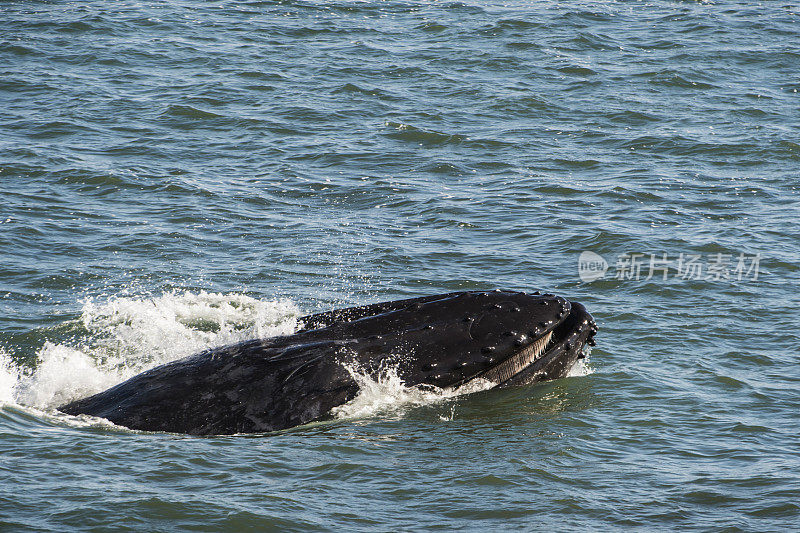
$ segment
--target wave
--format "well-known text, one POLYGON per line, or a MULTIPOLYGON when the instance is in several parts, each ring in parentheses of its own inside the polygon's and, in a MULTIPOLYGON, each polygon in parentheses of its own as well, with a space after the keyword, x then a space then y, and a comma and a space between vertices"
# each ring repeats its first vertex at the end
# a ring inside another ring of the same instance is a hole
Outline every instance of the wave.
POLYGON ((285 299, 264 301, 241 294, 176 291, 152 298, 128 297, 113 297, 101 302, 91 299, 84 301, 80 318, 74 326, 83 326, 83 335, 69 343, 56 343, 46 340, 37 353, 37 364, 31 368, 16 364, 8 352, 0 351, 0 403, 12 403, 40 409, 51 409, 69 401, 97 393, 151 368, 209 348, 230 344, 253 338, 290 334, 296 330, 300 311, 292 301, 285 299))

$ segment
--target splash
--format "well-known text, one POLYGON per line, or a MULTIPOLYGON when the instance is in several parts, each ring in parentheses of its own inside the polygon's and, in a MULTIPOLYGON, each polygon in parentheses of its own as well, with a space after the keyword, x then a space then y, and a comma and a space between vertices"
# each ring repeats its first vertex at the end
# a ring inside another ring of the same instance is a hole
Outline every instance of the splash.
POLYGON ((83 326, 83 334, 73 345, 45 342, 37 354, 38 363, 34 369, 19 368, 8 355, 0 351, 0 402, 13 403, 41 409, 52 408, 72 400, 102 391, 141 372, 202 350, 254 338, 289 334, 295 332, 300 311, 294 303, 287 299, 263 301, 242 294, 196 293, 186 291, 168 293, 154 298, 116 297, 100 302, 91 299, 84 301, 81 316, 75 325, 83 326))
MULTIPOLYGON (((402 416, 407 409, 419 406, 438 404, 459 396, 487 390, 497 386, 492 382, 481 379, 475 379, 455 389, 443 388, 427 385, 407 386, 398 373, 400 363, 383 364, 376 373, 370 373, 355 364, 344 364, 348 372, 359 385, 359 392, 353 400, 332 410, 334 417, 338 419, 353 419, 392 415, 402 416)), ((569 377, 577 377, 589 375, 595 371, 587 364, 590 348, 586 347, 586 358, 578 360, 567 375, 569 377)), ((453 421, 455 414, 455 406, 451 406, 449 414, 439 416, 440 421, 453 421)))
POLYGON ((19 378, 19 371, 17 367, 6 352, 0 349, 0 405, 7 403, 12 403, 14 400, 14 387, 19 378))
MULTIPOLYGON (((439 403, 455 397, 493 388, 495 384, 485 380, 477 379, 455 389, 444 389, 429 385, 407 386, 398 374, 398 363, 383 364, 376 373, 369 373, 355 364, 346 364, 345 368, 359 385, 359 392, 353 400, 332 410, 334 417, 339 419, 364 418, 380 415, 402 415, 408 408, 439 403)), ((450 421, 454 413, 451 412, 450 421)))
POLYGON ((584 357, 576 362, 567 374, 567 377, 580 377, 587 376, 594 373, 594 369, 590 367, 590 362, 591 346, 585 345, 583 349, 584 357))

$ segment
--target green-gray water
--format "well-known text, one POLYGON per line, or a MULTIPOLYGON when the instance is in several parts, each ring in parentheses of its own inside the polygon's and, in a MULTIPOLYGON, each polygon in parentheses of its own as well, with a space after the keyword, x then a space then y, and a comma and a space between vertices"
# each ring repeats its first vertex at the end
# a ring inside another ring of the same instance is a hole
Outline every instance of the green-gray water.
POLYGON ((257 530, 336 531, 681 529, 783 532, 800 525, 800 372, 798 368, 800 97, 800 9, 788 2, 431 2, 337 1, 324 2, 2 2, 0 8, 0 530, 257 530), (56 414, 58 403, 103 389, 134 373, 213 345, 291 331, 297 316, 318 309, 439 292, 497 287, 555 292, 586 304, 601 328, 587 367, 551 384, 448 398, 421 397, 390 380, 377 384, 346 417, 270 436, 207 438, 138 433, 56 414), (587 250, 609 262, 604 278, 581 281, 577 258, 587 250))

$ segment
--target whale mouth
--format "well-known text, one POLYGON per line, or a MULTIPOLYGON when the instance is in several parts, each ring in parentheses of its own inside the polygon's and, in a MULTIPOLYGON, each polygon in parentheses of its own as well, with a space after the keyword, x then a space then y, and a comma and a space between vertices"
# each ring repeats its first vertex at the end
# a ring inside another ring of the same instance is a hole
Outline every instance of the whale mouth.
POLYGON ((495 383, 500 384, 509 380, 513 377, 518 374, 539 358, 547 349, 553 337, 554 332, 550 331, 523 349, 494 367, 476 377, 495 383))
POLYGON ((525 384, 546 379, 565 376, 572 366, 580 359, 584 357, 584 345, 593 346, 597 327, 593 318, 581 304, 572 302, 569 312, 549 330, 525 346, 519 351, 494 366, 466 381, 467 383, 480 378, 501 387, 525 384))

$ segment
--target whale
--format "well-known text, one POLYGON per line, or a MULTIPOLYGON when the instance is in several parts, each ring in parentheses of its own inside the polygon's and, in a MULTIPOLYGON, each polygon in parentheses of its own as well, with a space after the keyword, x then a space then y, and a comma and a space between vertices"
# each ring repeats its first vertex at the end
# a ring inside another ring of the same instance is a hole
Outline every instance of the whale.
POLYGON ((598 326, 582 304, 551 294, 529 293, 496 289, 492 291, 461 291, 338 309, 302 317, 294 334, 253 340, 207 350, 145 371, 105 391, 58 407, 64 414, 97 416, 129 429, 199 435, 221 435, 274 432, 330 418, 334 409, 354 399, 359 394, 358 372, 375 377, 391 366, 405 385, 455 391, 479 380, 490 388, 526 385, 564 377, 593 343, 598 326))

